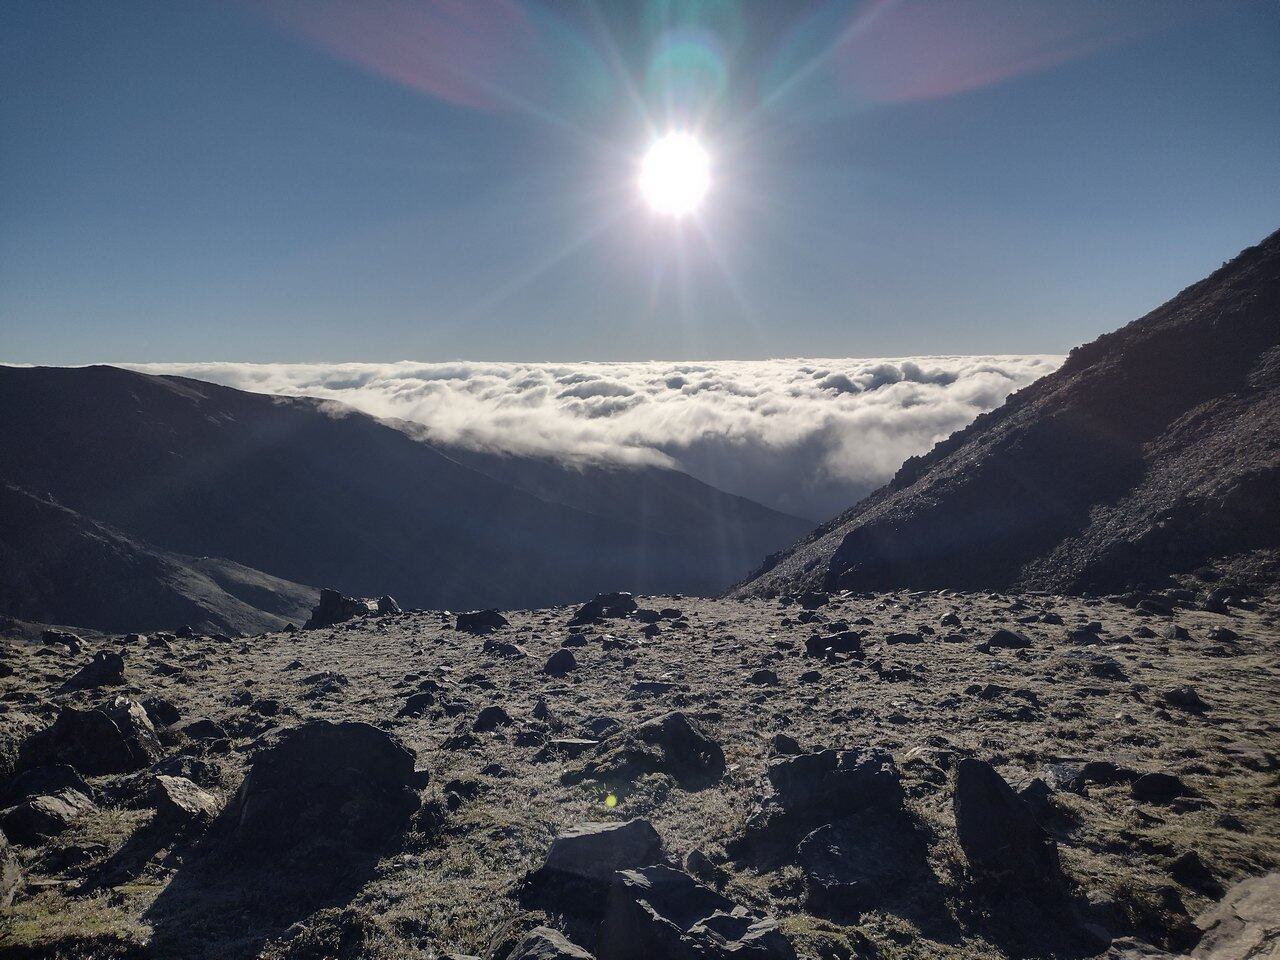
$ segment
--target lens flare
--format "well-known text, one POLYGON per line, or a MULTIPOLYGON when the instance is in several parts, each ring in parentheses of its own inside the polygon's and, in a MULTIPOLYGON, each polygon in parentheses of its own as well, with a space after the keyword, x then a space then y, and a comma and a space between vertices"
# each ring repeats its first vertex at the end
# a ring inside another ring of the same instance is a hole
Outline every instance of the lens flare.
POLYGON ((711 173, 710 157, 705 148, 690 133, 672 131, 654 142, 642 159, 639 183, 641 196, 655 213, 678 218, 694 212, 702 203, 710 187, 711 173))

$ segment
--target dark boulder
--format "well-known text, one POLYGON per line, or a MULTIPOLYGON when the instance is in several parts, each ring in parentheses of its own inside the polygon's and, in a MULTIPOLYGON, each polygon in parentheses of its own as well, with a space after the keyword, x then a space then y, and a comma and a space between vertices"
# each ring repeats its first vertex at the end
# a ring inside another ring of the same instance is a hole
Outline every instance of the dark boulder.
POLYGON ((108 707, 84 710, 65 706, 51 727, 29 738, 22 748, 22 766, 31 767, 66 763, 88 777, 129 772, 147 767, 163 755, 154 728, 140 704, 127 700, 119 699, 108 707))
POLYGON ((986 641, 990 648, 1019 649, 1031 647, 1031 641, 1023 634, 1007 629, 998 629, 986 641))
POLYGON ((311 616, 304 625, 304 629, 316 629, 331 626, 357 618, 379 613, 380 601, 368 599, 346 597, 335 590, 327 588, 321 590, 319 601, 313 609, 311 616))
POLYGON ((805 640, 805 651, 807 656, 825 656, 829 654, 850 654, 861 657, 862 653, 862 634, 856 631, 848 630, 844 630, 825 635, 814 634, 805 640))
POLYGON ((515 643, 497 638, 491 637, 483 642, 482 649, 484 653, 506 659, 517 659, 526 657, 527 653, 522 647, 515 643))
POLYGON ((491 705, 482 709, 477 716, 472 726, 472 730, 476 732, 490 732, 501 726, 509 726, 513 721, 505 709, 497 705, 491 705))
POLYGON ((556 836, 542 866, 527 877, 520 891, 521 902, 528 906, 583 916, 597 916, 602 908, 604 896, 616 871, 652 865, 662 860, 662 840, 647 820, 637 819, 621 823, 582 823, 556 836))
POLYGON ((924 641, 921 634, 917 632, 895 632, 887 634, 884 638, 884 642, 889 645, 910 644, 918 644, 924 641))
POLYGON ((987 762, 966 757, 958 764, 953 802, 958 839, 975 877, 983 881, 1025 890, 1058 889, 1063 882, 1056 845, 1040 825, 1032 810, 987 762))
POLYGON ((841 818, 817 828, 802 839, 796 849, 796 861, 805 876, 808 893, 808 910, 819 915, 845 917, 884 907, 886 902, 927 887, 931 883, 924 835, 910 818, 900 812, 869 810, 863 815, 841 818))
POLYGON ((84 646, 83 641, 79 636, 65 631, 47 629, 42 631, 41 638, 43 644, 47 646, 58 645, 63 645, 72 653, 79 653, 84 646))
POLYGON ((725 772, 725 759, 721 747, 704 732, 698 723, 680 712, 673 712, 647 722, 631 730, 620 732, 602 743, 598 755, 579 770, 566 773, 562 779, 568 784, 588 780, 614 781, 631 783, 645 774, 667 774, 686 790, 702 789, 718 782, 725 772))
POLYGON ((178 723, 181 718, 181 714, 178 708, 172 701, 158 697, 148 697, 142 701, 143 708, 154 725, 161 727, 168 727, 178 723))
POLYGON ((820 591, 810 590, 802 593, 797 599, 798 604, 805 610, 815 610, 825 605, 829 602, 829 594, 820 591))
POLYGON ((752 914, 681 871, 665 866, 653 866, 642 869, 621 871, 613 876, 599 933, 597 955, 602 960, 749 960, 795 960, 795 951, 772 919, 752 914))
POLYGON ((25 846, 34 846, 67 830, 79 818, 97 809, 95 804, 85 794, 73 789, 63 789, 53 794, 31 797, 0 812, 0 829, 17 844, 25 846))
POLYGON ((1189 788, 1175 775, 1163 772, 1152 772, 1139 777, 1132 783, 1131 794, 1134 799, 1140 802, 1156 804, 1167 804, 1178 798, 1191 795, 1189 788))
POLYGON ((121 654, 105 650, 100 650, 95 653, 90 661, 63 684, 61 690, 66 691, 88 689, 112 685, 122 685, 125 681, 125 661, 121 654))
POLYGON ((784 733, 778 733, 770 740, 770 751, 772 756, 792 756, 801 754, 802 750, 798 741, 793 737, 784 733))
POLYGON ((729 845, 733 856, 765 865, 798 864, 804 876, 811 913, 842 918, 872 909, 884 909, 906 897, 931 893, 936 884, 928 865, 926 836, 908 809, 901 777, 891 755, 879 749, 829 750, 771 760, 767 772, 773 791, 760 810, 750 817, 745 834, 729 845))
POLYGON ((183 735, 192 740, 199 741, 214 741, 227 739, 228 735, 224 727, 214 720, 207 718, 196 718, 178 729, 183 735))
POLYGON ((457 615, 455 627, 459 631, 479 635, 486 634, 509 627, 509 621, 498 611, 494 609, 488 609, 461 613, 457 615))
POLYGON ((18 774, 0 792, 0 806, 12 805, 33 796, 52 794, 64 789, 75 790, 87 796, 91 795, 92 791, 75 768, 67 764, 55 764, 31 769, 18 774))
POLYGON ((1204 713, 1209 709, 1208 705, 1200 696, 1197 690, 1192 685, 1184 685, 1165 692, 1162 697, 1167 704, 1189 713, 1198 714, 1204 713))
POLYGON ((632 594, 625 592, 601 593, 579 607, 570 621, 570 626, 599 623, 608 618, 618 618, 630 616, 638 610, 638 606, 632 594))
POLYGON ((1059 763, 1047 765, 1045 769, 1046 782, 1061 790, 1081 794, 1090 783, 1105 786, 1132 783, 1139 775, 1136 771, 1107 760, 1094 760, 1082 763, 1059 763))
POLYGON ((280 742, 257 757, 227 810, 230 828, 226 849, 247 864, 281 866, 287 863, 340 870, 346 865, 372 859, 400 836, 418 806, 413 753, 394 737, 366 723, 317 720, 290 730, 280 742))
POLYGON ((578 664, 576 659, 570 650, 562 648, 552 653, 543 668, 544 672, 552 676, 563 676, 577 668, 578 664))
POLYGON ((396 716, 403 717, 419 717, 425 714, 436 702, 436 694, 429 691, 420 691, 409 696, 396 716))
POLYGON ((901 809, 904 797, 900 775, 890 753, 877 749, 854 749, 850 750, 828 750, 774 760, 768 766, 767 775, 773 789, 772 803, 784 814, 795 821, 808 825, 828 823, 837 818, 859 814, 869 810, 890 811, 901 809))

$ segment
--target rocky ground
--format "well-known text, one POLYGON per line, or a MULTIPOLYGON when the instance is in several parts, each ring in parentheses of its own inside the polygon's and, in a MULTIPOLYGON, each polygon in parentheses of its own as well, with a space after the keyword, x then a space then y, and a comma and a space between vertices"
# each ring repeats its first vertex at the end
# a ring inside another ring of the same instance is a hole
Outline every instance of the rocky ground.
POLYGON ((11 622, 0 652, 0 825, 5 833, 0 957, 598 957, 869 957, 1126 956, 1271 956, 1221 946, 1241 929, 1261 938, 1280 894, 1274 879, 1232 886, 1280 867, 1280 597, 1245 599, 1194 610, 1178 592, 1113 600, 934 592, 816 595, 786 601, 616 598, 595 605, 469 616, 336 605, 348 623, 254 637, 68 635, 11 622))

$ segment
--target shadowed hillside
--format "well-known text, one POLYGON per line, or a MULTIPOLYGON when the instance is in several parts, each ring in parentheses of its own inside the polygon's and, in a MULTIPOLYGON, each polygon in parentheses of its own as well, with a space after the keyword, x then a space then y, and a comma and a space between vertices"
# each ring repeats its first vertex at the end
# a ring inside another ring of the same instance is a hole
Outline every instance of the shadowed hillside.
POLYGON ((299 583, 336 586, 351 594, 391 594, 413 606, 526 606, 572 599, 620 586, 698 593, 721 591, 761 557, 803 530, 803 522, 686 479, 702 496, 701 524, 688 523, 688 505, 661 486, 641 483, 652 494, 575 507, 548 500, 463 465, 393 427, 334 403, 263 396, 183 378, 155 377, 108 367, 77 368, 0 368, 0 479, 161 549, 188 555, 221 557, 299 583))
POLYGON ((281 629, 286 623, 303 624, 318 596, 319 591, 213 557, 195 558, 157 549, 54 503, 8 485, 0 486, 0 610, 22 619, 72 624, 106 630, 133 631, 188 625, 198 630, 249 633, 281 629))
POLYGON ((771 561, 738 591, 741 595, 769 595, 807 588, 887 589, 895 587, 985 589, 1032 588, 1094 592, 1154 583, 1218 560, 1280 547, 1280 234, 1274 234, 1150 314, 1073 352, 1061 369, 1011 396, 1005 404, 902 467, 892 482, 771 561))

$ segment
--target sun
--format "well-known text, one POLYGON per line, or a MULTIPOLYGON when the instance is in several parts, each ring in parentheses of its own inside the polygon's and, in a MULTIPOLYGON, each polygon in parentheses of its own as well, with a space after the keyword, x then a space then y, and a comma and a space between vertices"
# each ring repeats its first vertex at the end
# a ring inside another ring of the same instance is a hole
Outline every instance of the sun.
POLYGON ((711 162, 708 152, 694 136, 685 132, 669 132, 654 142, 642 158, 639 180, 640 194, 654 213, 676 218, 680 218, 692 213, 700 207, 710 187, 711 162))

